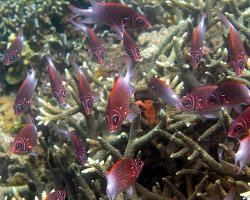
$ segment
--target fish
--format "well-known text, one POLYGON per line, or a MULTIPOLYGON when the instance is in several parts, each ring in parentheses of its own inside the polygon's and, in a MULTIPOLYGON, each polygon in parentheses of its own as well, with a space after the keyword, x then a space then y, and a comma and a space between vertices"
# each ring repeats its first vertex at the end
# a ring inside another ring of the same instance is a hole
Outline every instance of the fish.
POLYGON ((212 106, 220 107, 225 106, 229 113, 232 108, 235 108, 235 110, 238 110, 237 106, 241 104, 250 104, 250 95, 249 90, 245 84, 240 82, 227 82, 225 83, 224 83, 219 86, 209 95, 207 103, 212 106))
POLYGON ((247 135, 247 136, 243 138, 240 142, 240 145, 238 150, 236 154, 235 155, 235 171, 238 163, 239 161, 240 163, 240 167, 237 173, 237 175, 240 174, 240 173, 245 165, 250 164, 250 134, 247 135))
POLYGON ((76 72, 77 72, 79 79, 78 86, 79 96, 82 108, 84 109, 86 115, 88 115, 90 114, 92 110, 95 97, 94 96, 92 92, 91 93, 91 88, 86 77, 83 72, 82 72, 80 68, 76 63, 74 59, 73 58, 69 60, 71 61, 70 62, 73 67, 74 67, 76 72))
POLYGON ((132 185, 136 179, 139 175, 142 168, 144 164, 142 160, 129 158, 120 160, 115 164, 114 164, 106 176, 107 180, 107 186, 106 190, 109 200, 114 200, 116 196, 120 193, 125 190, 129 197, 131 199, 133 191, 132 185))
POLYGON ((23 32, 23 28, 21 27, 20 26, 19 31, 17 37, 14 39, 8 49, 6 54, 5 55, 5 59, 6 65, 14 64, 16 62, 21 58, 21 55, 24 48, 23 41, 24 41, 23 32))
POLYGON ((136 44, 136 43, 132 37, 130 36, 126 30, 124 30, 123 43, 124 48, 128 56, 134 61, 139 61, 140 59, 140 52, 139 48, 136 44))
POLYGON ((13 107, 15 115, 16 116, 17 116, 27 110, 28 106, 32 103, 33 96, 37 83, 38 79, 35 76, 35 71, 32 67, 31 73, 30 74, 27 69, 27 77, 22 84, 17 94, 13 107))
POLYGON ((159 96, 157 97, 161 98, 164 103, 168 103, 173 105, 177 107, 179 109, 181 105, 180 99, 179 99, 174 90, 169 87, 165 82, 158 78, 154 78, 156 77, 152 78, 148 81, 147 82, 148 86, 154 95, 159 96))
POLYGON ((93 55, 94 60, 98 63, 101 64, 105 63, 104 62, 105 52, 104 46, 100 38, 98 38, 96 34, 93 31, 93 30, 84 24, 81 24, 76 22, 72 20, 69 20, 69 22, 70 22, 74 25, 74 29, 77 30, 82 30, 85 34, 88 39, 88 42, 93 55))
POLYGON ((223 200, 233 200, 235 197, 235 190, 232 188, 230 188, 230 189, 227 193, 225 197, 224 196, 223 200))
POLYGON ((208 86, 202 86, 200 87, 188 94, 184 97, 181 98, 181 106, 182 104, 181 110, 185 112, 205 114, 206 113, 212 113, 212 111, 216 111, 219 110, 215 107, 211 106, 208 104, 207 104, 210 94, 219 86, 214 85, 210 85, 208 86))
POLYGON ((81 9, 69 4, 68 8, 75 14, 72 18, 79 16, 86 16, 86 18, 80 21, 83 23, 90 24, 104 24, 110 26, 112 30, 113 30, 118 33, 118 38, 121 39, 123 38, 123 34, 124 28, 131 29, 137 29, 150 28, 151 26, 150 22, 147 19, 144 15, 133 9, 125 5, 118 3, 107 2, 99 3, 94 0, 90 0, 90 4, 92 5, 92 8, 88 9, 81 9))
POLYGON ((75 150, 75 154, 77 158, 77 160, 81 163, 82 167, 84 167, 86 163, 86 149, 79 140, 72 132, 66 131, 67 130, 57 128, 56 132, 61 133, 68 137, 71 141, 75 150))
POLYGON ((52 93, 57 100, 58 100, 60 104, 65 104, 66 102, 66 90, 61 78, 54 65, 52 61, 52 60, 51 56, 47 55, 46 54, 46 58, 48 63, 49 76, 50 84, 52 89, 52 93))
POLYGON ((249 134, 250 126, 250 107, 249 107, 243 111, 235 120, 234 119, 231 125, 228 133, 228 137, 241 137, 247 135, 245 134, 249 134))
POLYGON ((206 29, 205 24, 206 13, 204 13, 202 12, 198 17, 198 23, 195 32, 190 52, 190 61, 193 67, 193 68, 197 68, 199 63, 200 63, 202 56, 203 46, 204 34, 206 29))
POLYGON ((229 57, 228 61, 233 68, 237 76, 241 76, 243 71, 245 68, 247 62, 247 58, 243 45, 242 41, 238 32, 228 19, 222 14, 222 12, 217 9, 216 10, 217 14, 223 23, 227 26, 228 26, 229 30, 228 36, 229 38, 228 51, 229 57))
POLYGON ((121 74, 119 72, 119 76, 116 80, 113 87, 109 98, 107 107, 106 112, 106 121, 110 132, 114 132, 119 126, 123 124, 124 120, 130 120, 136 117, 137 115, 135 111, 135 110, 130 108, 130 98, 133 94, 134 93, 134 89, 130 84, 130 78, 134 75, 134 71, 131 71, 131 62, 132 62, 128 56, 127 59, 127 72, 125 77, 121 74))
POLYGON ((47 195, 46 199, 44 200, 65 200, 66 196, 66 191, 61 190, 57 190, 57 191, 51 193, 47 195))
POLYGON ((38 134, 36 126, 32 123, 34 122, 29 122, 31 123, 26 124, 18 133, 11 145, 10 152, 12 154, 24 155, 29 153, 34 155, 32 151, 33 150, 34 150, 37 143, 38 134))

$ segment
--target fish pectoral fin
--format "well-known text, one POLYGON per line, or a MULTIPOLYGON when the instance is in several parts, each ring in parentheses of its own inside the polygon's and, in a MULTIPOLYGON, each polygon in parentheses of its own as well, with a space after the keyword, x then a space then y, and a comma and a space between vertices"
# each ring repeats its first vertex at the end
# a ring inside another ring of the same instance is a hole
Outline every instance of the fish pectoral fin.
POLYGON ((240 104, 238 105, 233 106, 234 110, 238 113, 242 113, 243 111, 241 105, 240 104))
POLYGON ((219 117, 215 114, 205 114, 204 116, 207 118, 213 119, 217 119, 219 117))
POLYGON ((125 119, 127 121, 131 121, 135 118, 137 117, 137 113, 128 113, 125 119))
POLYGON ((132 197, 133 191, 133 187, 131 186, 125 190, 127 195, 128 195, 130 200, 132 197))
POLYGON ((100 96, 99 95, 95 95, 93 101, 95 103, 99 102, 100 100, 100 96))

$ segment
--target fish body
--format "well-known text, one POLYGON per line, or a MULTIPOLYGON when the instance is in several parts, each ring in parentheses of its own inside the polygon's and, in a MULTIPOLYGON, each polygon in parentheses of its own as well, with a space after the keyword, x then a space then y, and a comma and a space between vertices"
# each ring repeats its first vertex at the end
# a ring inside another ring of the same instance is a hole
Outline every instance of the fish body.
POLYGON ((9 47, 5 56, 5 59, 6 65, 14 64, 16 62, 21 58, 22 50, 24 49, 23 40, 24 40, 23 33, 23 28, 21 27, 20 26, 19 31, 17 37, 14 39, 9 47))
POLYGON ((85 148, 75 135, 72 133, 62 129, 57 129, 57 132, 62 133, 68 137, 70 139, 75 150, 75 153, 78 160, 81 164, 84 167, 86 163, 86 150, 85 148))
POLYGON ((46 58, 48 63, 49 77, 50 83, 54 97, 58 100, 60 104, 65 104, 66 102, 66 91, 61 78, 54 65, 52 61, 52 58, 48 55, 46 55, 46 58))
POLYGON ((124 48, 128 56, 134 61, 139 61, 140 59, 140 51, 134 40, 128 33, 126 30, 124 30, 123 43, 124 48))
POLYGON ((193 68, 197 68, 199 63, 200 63, 202 56, 203 46, 204 34, 206 29, 205 25, 205 21, 206 13, 203 13, 202 11, 201 15, 198 16, 198 23, 195 32, 193 40, 192 45, 190 52, 190 61, 193 67, 193 68))
POLYGON ((239 161, 240 163, 240 168, 237 173, 238 174, 240 173, 242 169, 245 165, 250 163, 250 134, 247 135, 247 136, 243 138, 240 142, 240 145, 238 150, 236 154, 235 155, 235 170, 238 163, 239 161))
POLYGON ((127 158, 129 159, 123 159, 119 161, 111 168, 106 177, 107 179, 107 186, 106 190, 109 200, 114 200, 117 195, 123 191, 126 190, 127 193, 130 199, 131 199, 133 191, 132 185, 136 179, 139 175, 142 168, 144 164, 141 160, 137 159, 133 159, 127 158))
POLYGON ((54 192, 53 192, 48 195, 47 194, 46 200, 65 200, 66 196, 66 191, 59 190, 54 192))
POLYGON ((74 16, 86 16, 86 18, 82 20, 83 23, 90 24, 104 24, 109 26, 119 34, 120 40, 121 38, 122 40, 124 27, 130 29, 138 29, 147 28, 151 27, 151 26, 150 22, 146 19, 146 17, 137 11, 125 5, 118 3, 107 2, 103 3, 98 3, 94 0, 91 0, 90 2, 93 8, 89 9, 80 9, 75 7, 71 5, 69 5, 69 9, 76 15, 74 16))
POLYGON ((16 116, 22 113, 26 110, 27 110, 29 104, 33 103, 32 102, 34 91, 36 87, 37 83, 38 80, 35 77, 35 71, 32 67, 32 70, 30 74, 27 70, 27 76, 20 88, 16 97, 15 102, 13 106, 14 112, 16 116))
POLYGON ((229 42, 228 49, 229 57, 228 61, 230 64, 234 69, 237 76, 241 76, 244 69, 246 65, 247 61, 247 57, 244 50, 242 41, 238 32, 228 19, 218 10, 216 10, 218 15, 225 25, 227 25, 229 29, 228 38, 229 36, 229 42))
POLYGON ((182 110, 186 112, 190 112, 193 113, 197 112, 202 113, 208 113, 214 111, 216 108, 207 104, 209 96, 218 86, 212 85, 208 86, 202 86, 188 94, 186 97, 182 97, 181 100, 182 110))
POLYGON ((239 137, 243 136, 247 134, 249 134, 250 124, 250 107, 249 107, 237 117, 232 123, 229 130, 228 135, 230 137, 239 137))
POLYGON ((149 81, 148 82, 148 86, 155 95, 161 98, 164 103, 168 103, 174 105, 178 108, 179 108, 181 104, 180 105, 180 100, 177 96, 174 90, 169 87, 165 82, 158 78, 153 78, 149 81))
POLYGON ((222 107, 221 106, 233 107, 239 104, 250 104, 250 94, 248 89, 246 85, 242 83, 238 82, 226 82, 219 86, 212 92, 208 98, 208 104, 212 106, 222 107))
POLYGON ((130 109, 130 97, 133 95, 134 89, 130 84, 130 79, 133 75, 133 73, 130 68, 131 62, 128 61, 127 66, 127 72, 125 78, 121 73, 117 79, 112 89, 108 102, 106 113, 106 120, 110 132, 114 132, 124 121, 124 120, 134 116, 134 112, 130 109))
POLYGON ((82 24, 75 22, 72 20, 69 21, 74 25, 76 31, 77 30, 82 30, 85 34, 88 39, 88 42, 93 55, 94 60, 98 63, 101 64, 105 63, 104 62, 105 52, 104 46, 102 42, 93 31, 93 30, 84 24, 82 24))
POLYGON ((235 197, 235 190, 232 188, 231 188, 223 199, 224 200, 233 200, 235 197))
POLYGON ((72 65, 73 66, 74 66, 76 72, 77 72, 79 80, 78 85, 78 87, 79 95, 82 107, 84 110, 86 115, 89 115, 91 112, 93 107, 94 97, 94 96, 91 91, 91 88, 86 77, 74 60, 71 59, 70 61, 72 65))
POLYGON ((30 123, 26 124, 19 132, 12 143, 11 146, 10 150, 11 154, 16 154, 21 155, 29 153, 34 149, 37 144, 37 139, 38 135, 36 127, 31 121, 30 123))

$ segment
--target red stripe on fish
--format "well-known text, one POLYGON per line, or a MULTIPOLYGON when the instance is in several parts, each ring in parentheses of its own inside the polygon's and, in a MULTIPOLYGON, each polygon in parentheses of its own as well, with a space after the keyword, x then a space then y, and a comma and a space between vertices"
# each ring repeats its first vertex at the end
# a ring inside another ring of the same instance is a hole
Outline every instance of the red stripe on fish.
POLYGON ((54 76, 52 68, 50 64, 49 65, 50 73, 52 77, 53 81, 55 79, 54 76))
POLYGON ((47 195, 46 200, 65 200, 66 196, 66 191, 59 190, 54 192, 53 192, 47 195))
POLYGON ((92 30, 92 28, 91 30, 88 26, 88 29, 92 39, 93 39, 94 43, 96 40, 96 39, 92 30))
POLYGON ((233 29, 231 25, 230 27, 231 37, 232 46, 234 49, 234 42, 233 29))
POLYGON ((195 45, 197 35, 198 27, 198 23, 197 25, 194 37, 194 43, 195 45))
POLYGON ((82 81, 80 69, 78 73, 79 77, 80 85, 81 89, 83 89, 82 81))

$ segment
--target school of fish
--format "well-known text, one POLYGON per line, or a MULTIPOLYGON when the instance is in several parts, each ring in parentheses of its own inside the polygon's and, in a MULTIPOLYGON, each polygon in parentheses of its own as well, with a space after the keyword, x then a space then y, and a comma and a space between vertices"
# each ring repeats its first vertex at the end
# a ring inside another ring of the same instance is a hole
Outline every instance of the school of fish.
MULTIPOLYGON (((134 92, 134 88, 130 83, 130 79, 136 74, 134 69, 132 69, 133 62, 140 62, 140 50, 132 36, 128 33, 127 29, 132 30, 150 28, 151 25, 146 16, 135 10, 119 3, 98 3, 94 0, 90 0, 91 5, 91 9, 81 9, 69 4, 69 8, 74 15, 67 21, 73 25, 73 31, 81 31, 86 35, 89 46, 92 53, 93 60, 101 65, 105 64, 105 49, 101 40, 87 24, 100 24, 107 25, 118 34, 117 38, 123 41, 124 49, 127 55, 127 72, 125 76, 120 73, 114 84, 109 97, 106 112, 106 123, 110 132, 114 132, 127 120, 131 121, 141 111, 136 107, 131 107, 130 103, 130 99, 134 92), (84 16, 84 19, 76 21, 73 19, 84 16)), ((239 114, 232 122, 227 137, 236 137, 240 139, 239 151, 235 154, 235 168, 240 162, 240 168, 238 174, 242 171, 243 166, 250 163, 250 136, 249 132, 250 128, 250 97, 249 90, 245 84, 240 82, 226 82, 219 85, 213 85, 203 86, 181 97, 177 96, 174 90, 169 87, 165 82, 156 77, 146 81, 153 95, 160 98, 164 103, 173 105, 180 111, 190 113, 198 113, 206 117, 217 118, 216 114, 222 107, 229 112, 233 109, 239 114)), ((133 191, 132 185, 140 173, 144 164, 142 160, 129 158, 118 161, 106 175, 107 185, 106 191, 109 200, 114 200, 119 193, 125 191, 131 200, 133 191)), ((240 36, 236 29, 226 17, 219 10, 215 10, 221 20, 229 29, 228 39, 229 43, 228 51, 229 55, 228 63, 232 66, 237 76, 241 76, 246 65, 247 59, 240 36)), ((10 149, 11 154, 30 154, 35 155, 35 151, 37 143, 38 133, 35 123, 32 120, 21 129, 12 143, 10 149)), ((17 94, 13 108, 16 116, 22 113, 28 113, 29 106, 32 102, 38 79, 36 75, 35 71, 32 67, 30 73, 27 69, 27 77, 23 82, 17 94)), ((86 76, 77 64, 74 58, 70 58, 70 63, 74 67, 78 84, 78 91, 83 113, 88 116, 93 108, 96 100, 86 76)), ((207 13, 203 12, 198 16, 197 25, 194 34, 189 56, 190 62, 193 68, 197 68, 202 59, 203 51, 203 42, 206 29, 205 21, 207 13)), ((52 94, 60 105, 67 104, 67 99, 66 88, 68 83, 64 84, 61 76, 53 63, 52 57, 46 54, 49 80, 52 94)), ((6 65, 11 65, 21 59, 24 38, 23 34, 24 28, 20 27, 17 37, 11 44, 7 51, 5 58, 6 65)), ((70 139, 78 162, 84 167, 86 163, 86 149, 83 142, 78 139, 72 132, 58 128, 56 132, 60 133, 70 139)), ((66 191, 58 190, 47 196, 47 200, 53 200, 57 199, 61 200, 66 198, 66 191)), ((144 105, 141 101, 138 105, 144 105)))

